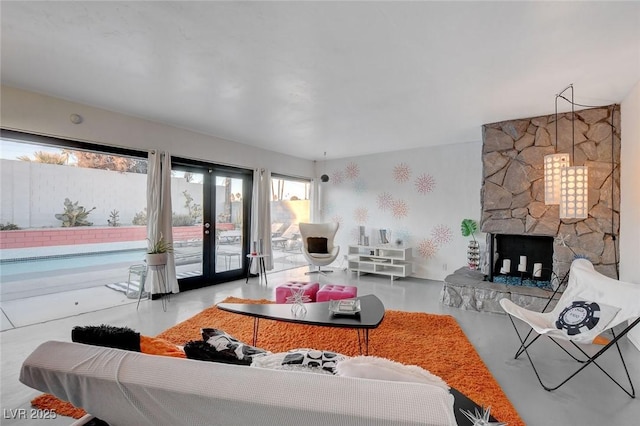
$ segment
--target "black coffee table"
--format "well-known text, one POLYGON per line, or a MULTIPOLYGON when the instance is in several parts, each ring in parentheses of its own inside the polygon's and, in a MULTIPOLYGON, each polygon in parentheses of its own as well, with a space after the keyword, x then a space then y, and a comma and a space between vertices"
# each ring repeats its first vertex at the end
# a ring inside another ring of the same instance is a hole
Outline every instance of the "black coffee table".
POLYGON ((364 334, 365 354, 368 354, 369 330, 377 328, 384 318, 385 310, 381 301, 374 295, 365 295, 357 298, 360 302, 361 311, 354 315, 335 315, 329 309, 330 302, 306 303, 304 305, 307 311, 304 316, 297 316, 292 313, 291 304, 251 304, 221 303, 216 306, 222 310, 243 315, 254 317, 253 340, 253 345, 256 346, 260 318, 295 323, 327 327, 350 328, 357 330, 360 353, 362 353, 362 345, 359 332, 363 330, 364 334))

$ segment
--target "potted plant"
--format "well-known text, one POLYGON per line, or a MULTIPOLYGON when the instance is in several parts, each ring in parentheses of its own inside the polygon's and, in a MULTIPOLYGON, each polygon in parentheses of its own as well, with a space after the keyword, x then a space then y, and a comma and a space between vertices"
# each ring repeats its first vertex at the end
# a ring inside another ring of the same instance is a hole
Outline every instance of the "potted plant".
POLYGON ((167 253, 172 252, 173 250, 172 244, 171 244, 164 240, 162 234, 159 239, 155 241, 148 240, 148 248, 146 256, 146 261, 148 266, 154 266, 165 265, 167 262, 167 253))
POLYGON ((469 241, 467 256, 469 268, 473 270, 479 269, 480 257, 480 253, 479 244, 474 235, 477 230, 477 222, 472 219, 463 219, 461 225, 461 232, 464 237, 468 237, 471 236, 473 240, 469 241))

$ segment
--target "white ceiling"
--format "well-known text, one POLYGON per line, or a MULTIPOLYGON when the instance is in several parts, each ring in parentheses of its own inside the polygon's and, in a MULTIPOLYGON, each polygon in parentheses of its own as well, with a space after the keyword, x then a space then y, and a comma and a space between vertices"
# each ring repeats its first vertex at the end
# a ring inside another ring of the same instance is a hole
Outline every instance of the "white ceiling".
POLYGON ((640 79, 640 2, 114 2, 1 2, 1 76, 3 84, 59 97, 309 159, 338 158, 427 146, 481 140, 481 124, 504 120, 553 113, 555 94, 573 82, 576 102, 595 105, 619 103, 640 79))

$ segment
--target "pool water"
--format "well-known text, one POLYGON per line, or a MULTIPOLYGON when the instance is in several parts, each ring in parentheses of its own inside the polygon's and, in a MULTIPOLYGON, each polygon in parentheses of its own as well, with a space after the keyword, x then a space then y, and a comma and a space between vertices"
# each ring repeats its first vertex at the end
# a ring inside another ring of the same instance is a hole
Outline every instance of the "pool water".
POLYGON ((136 250, 127 250, 59 256, 52 256, 4 261, 0 262, 0 279, 22 274, 31 273, 40 273, 96 266, 103 266, 111 264, 128 263, 132 264, 144 262, 145 254, 145 249, 140 249, 136 250))

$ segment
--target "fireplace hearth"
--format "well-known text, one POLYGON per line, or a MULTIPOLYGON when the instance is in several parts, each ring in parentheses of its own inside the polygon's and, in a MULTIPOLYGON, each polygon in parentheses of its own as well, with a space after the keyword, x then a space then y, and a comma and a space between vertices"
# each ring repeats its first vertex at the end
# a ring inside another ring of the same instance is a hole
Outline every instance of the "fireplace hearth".
MULTIPOLYGON (((441 298, 442 304, 463 309, 499 313, 504 313, 499 303, 500 299, 507 298, 519 305, 531 310, 540 311, 545 307, 555 288, 560 284, 553 271, 554 238, 547 236, 514 235, 506 234, 487 234, 489 256, 486 273, 472 270, 466 267, 461 268, 445 278, 441 298)), ((550 305, 551 309, 555 302, 550 305)))

